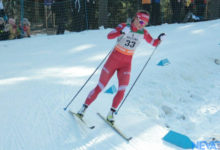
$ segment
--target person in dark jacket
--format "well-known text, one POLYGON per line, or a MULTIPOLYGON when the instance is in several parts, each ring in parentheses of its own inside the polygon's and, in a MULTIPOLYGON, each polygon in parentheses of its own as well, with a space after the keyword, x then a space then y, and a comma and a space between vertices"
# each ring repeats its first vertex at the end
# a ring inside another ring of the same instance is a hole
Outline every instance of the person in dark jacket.
POLYGON ((142 9, 148 11, 150 14, 151 12, 151 10, 152 0, 142 0, 142 9))
POLYGON ((205 13, 206 5, 207 1, 205 0, 195 0, 196 10, 196 14, 201 20, 205 19, 205 13))
POLYGON ((181 12, 182 4, 182 0, 170 0, 173 14, 172 18, 172 22, 174 23, 178 22, 176 23, 180 23, 181 19, 181 12))
POLYGON ((160 13, 160 0, 152 0, 152 19, 151 20, 153 25, 160 25, 161 24, 160 13))
POLYGON ((66 4, 66 0, 55 0, 55 1, 52 6, 52 9, 56 15, 56 22, 58 26, 57 29, 57 33, 55 34, 64 34, 65 28, 66 16, 65 12, 67 3, 66 4))
POLYGON ((93 29, 98 28, 97 23, 95 16, 96 6, 96 1, 94 0, 87 0, 87 5, 86 3, 87 9, 88 23, 88 29, 93 29))

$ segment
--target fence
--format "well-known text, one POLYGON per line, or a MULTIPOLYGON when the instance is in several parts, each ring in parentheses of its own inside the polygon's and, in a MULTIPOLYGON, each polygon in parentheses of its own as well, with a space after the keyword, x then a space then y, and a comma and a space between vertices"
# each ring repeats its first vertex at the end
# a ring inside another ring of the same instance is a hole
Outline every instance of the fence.
POLYGON ((21 20, 21 26, 23 18, 27 18, 31 23, 31 29, 32 33, 39 32, 45 32, 53 34, 63 34, 64 30, 72 31, 77 32, 90 29, 97 29, 101 26, 104 26, 106 28, 111 28, 115 27, 118 23, 129 21, 133 16, 137 10, 141 9, 145 9, 149 11, 151 15, 150 25, 158 25, 162 23, 186 22, 199 21, 214 19, 220 18, 220 0, 194 0, 192 3, 191 0, 163 0, 159 3, 155 3, 159 0, 151 0, 155 1, 150 4, 144 3, 144 0, 3 0, 4 7, 5 13, 8 18, 15 18, 18 24, 21 20))

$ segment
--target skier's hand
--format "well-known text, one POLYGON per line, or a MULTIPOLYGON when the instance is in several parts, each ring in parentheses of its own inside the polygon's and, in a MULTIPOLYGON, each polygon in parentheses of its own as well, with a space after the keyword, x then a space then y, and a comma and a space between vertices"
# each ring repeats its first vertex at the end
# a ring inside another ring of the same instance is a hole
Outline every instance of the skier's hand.
POLYGON ((162 39, 163 41, 166 35, 165 33, 161 33, 158 37, 155 42, 157 43, 155 45, 156 47, 161 43, 162 39))
POLYGON ((158 37, 157 39, 161 41, 163 41, 166 35, 165 33, 161 33, 158 37))
POLYGON ((121 30, 121 34, 126 34, 130 32, 131 31, 130 26, 126 26, 121 30))

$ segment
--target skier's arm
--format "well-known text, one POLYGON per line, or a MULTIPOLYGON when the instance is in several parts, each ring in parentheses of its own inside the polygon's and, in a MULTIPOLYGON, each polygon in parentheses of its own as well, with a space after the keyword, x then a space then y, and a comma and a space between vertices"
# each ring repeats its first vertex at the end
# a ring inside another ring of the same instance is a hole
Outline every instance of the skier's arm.
POLYGON ((144 38, 147 42, 153 46, 155 46, 155 47, 159 45, 161 41, 159 40, 161 39, 156 38, 158 39, 153 39, 151 35, 145 30, 144 31, 144 38))
POLYGON ((113 39, 121 35, 123 33, 121 32, 126 25, 125 23, 122 23, 118 25, 114 30, 110 32, 107 36, 108 39, 113 39))

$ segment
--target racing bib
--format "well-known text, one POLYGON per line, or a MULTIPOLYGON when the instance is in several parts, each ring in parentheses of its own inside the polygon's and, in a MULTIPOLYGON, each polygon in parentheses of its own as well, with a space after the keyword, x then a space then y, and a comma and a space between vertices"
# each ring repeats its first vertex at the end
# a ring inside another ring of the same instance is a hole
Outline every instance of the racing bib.
POLYGON ((116 46, 115 49, 120 52, 126 55, 133 55, 135 50, 139 45, 141 41, 144 37, 144 33, 140 32, 141 33, 137 32, 129 32, 129 33, 125 35, 118 38, 118 41, 116 46))

